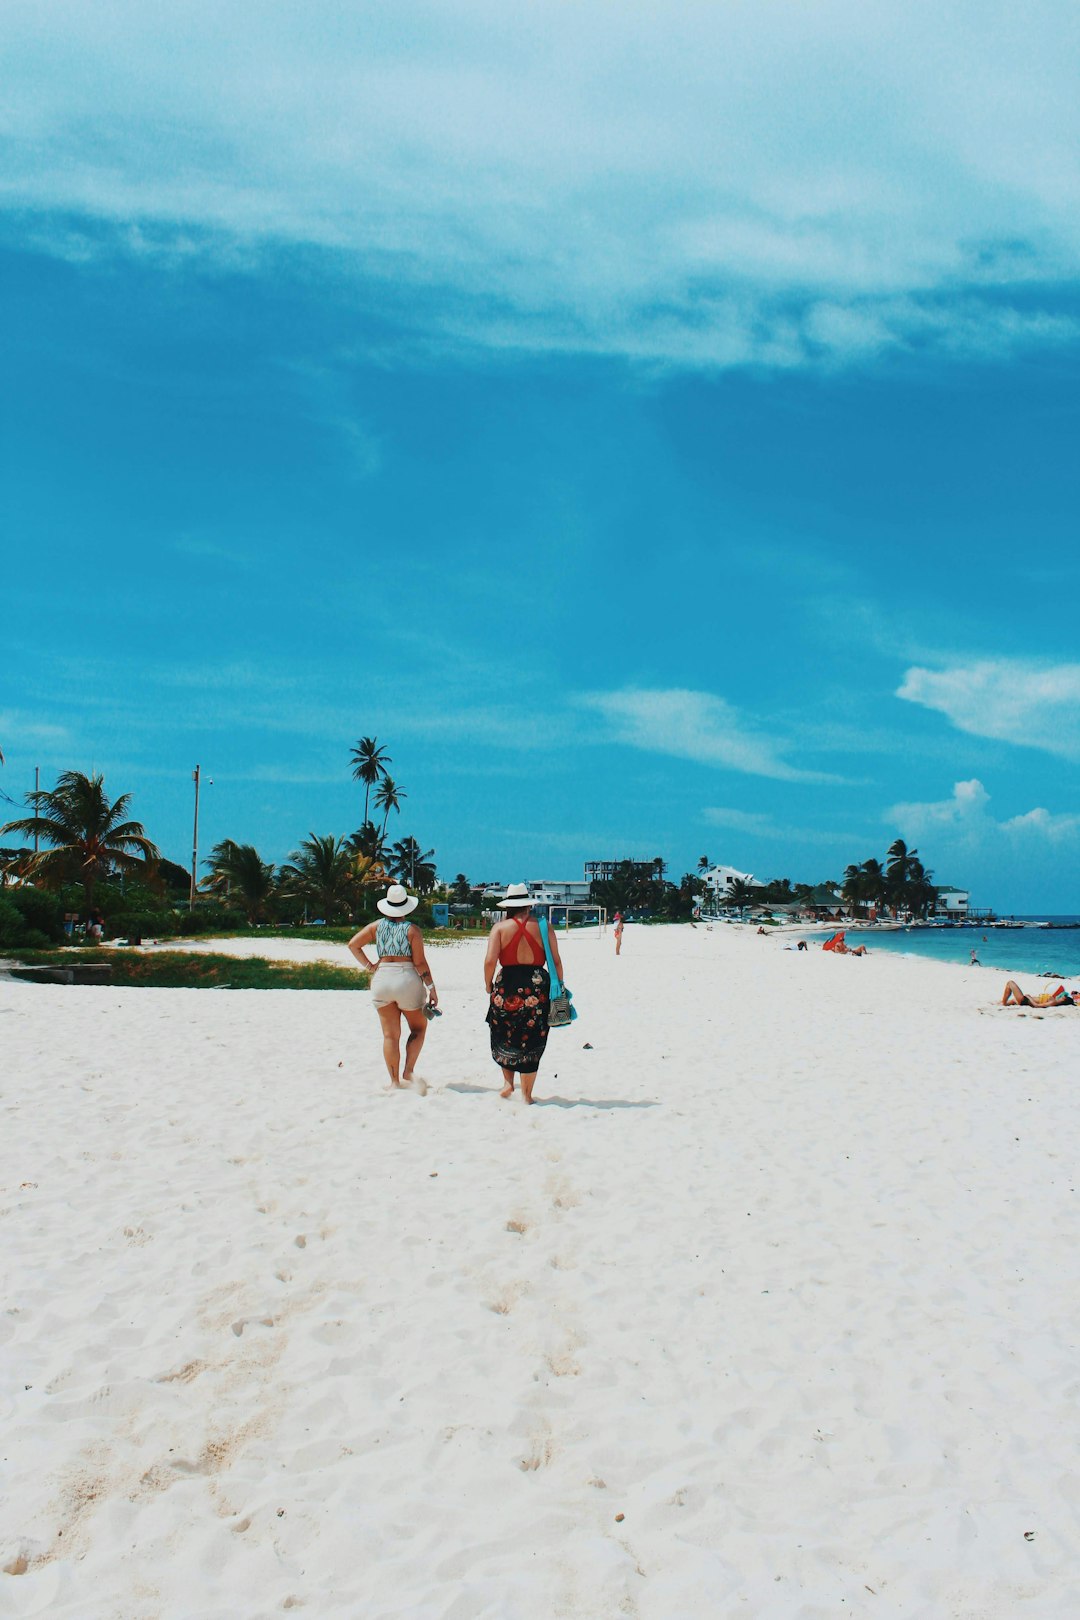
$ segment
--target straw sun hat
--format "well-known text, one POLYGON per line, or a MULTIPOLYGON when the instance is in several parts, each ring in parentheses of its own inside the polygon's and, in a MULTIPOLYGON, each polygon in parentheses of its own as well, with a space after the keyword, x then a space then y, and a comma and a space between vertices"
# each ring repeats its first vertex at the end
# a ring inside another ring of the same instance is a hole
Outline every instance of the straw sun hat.
POLYGON ((406 889, 401 884, 394 884, 389 887, 384 898, 377 901, 377 909, 384 915, 391 918, 404 917, 413 911, 419 903, 417 898, 409 896, 406 889))
POLYGON ((533 897, 529 892, 527 885, 523 883, 509 884, 505 896, 497 902, 498 906, 505 909, 533 906, 533 897))

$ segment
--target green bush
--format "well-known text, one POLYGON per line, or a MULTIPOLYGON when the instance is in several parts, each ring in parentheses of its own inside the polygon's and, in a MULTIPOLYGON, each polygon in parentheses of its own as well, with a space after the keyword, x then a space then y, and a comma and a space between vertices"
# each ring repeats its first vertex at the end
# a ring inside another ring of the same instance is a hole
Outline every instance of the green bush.
POLYGON ((25 932, 25 925, 21 914, 10 902, 6 896, 0 896, 0 948, 10 947, 21 943, 25 932))
POLYGON ((0 943, 27 943, 26 935, 30 931, 43 936, 45 944, 60 942, 63 937, 62 922, 63 910, 57 897, 27 884, 6 889, 0 899, 0 904, 15 915, 0 921, 0 943))

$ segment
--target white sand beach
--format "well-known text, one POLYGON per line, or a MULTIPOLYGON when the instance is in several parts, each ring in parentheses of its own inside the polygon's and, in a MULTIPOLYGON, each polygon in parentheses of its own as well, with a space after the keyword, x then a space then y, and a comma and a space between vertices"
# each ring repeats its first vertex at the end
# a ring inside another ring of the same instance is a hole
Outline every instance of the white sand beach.
MULTIPOLYGON (((364 994, 76 988, 0 982, 0 1052, 3 1071, 0 1614, 66 1620, 257 1620, 289 1611, 329 1620, 713 1620, 817 1620, 840 1615, 912 1620, 1073 1620, 1080 1611, 1080 1494, 1075 1435, 1080 1306, 1075 1135, 1080 1013, 999 1009, 1000 975, 893 956, 841 960, 732 929, 629 928, 619 961, 609 937, 571 936, 564 953, 581 1018, 551 1038, 534 1108, 501 1102, 487 1047, 479 940, 432 950, 443 1009, 421 1061, 429 1095, 386 1093, 375 1016, 364 994)), ((226 948, 344 960, 344 947, 258 941, 226 948)))

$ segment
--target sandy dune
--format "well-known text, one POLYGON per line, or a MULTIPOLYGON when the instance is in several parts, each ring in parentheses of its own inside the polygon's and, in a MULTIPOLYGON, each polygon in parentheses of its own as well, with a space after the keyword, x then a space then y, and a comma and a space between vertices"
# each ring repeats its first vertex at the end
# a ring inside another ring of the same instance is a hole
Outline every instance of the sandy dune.
POLYGON ((440 949, 433 960, 445 1010, 424 1052, 429 1096, 385 1094, 368 998, 328 993, 103 990, 0 983, 3 1130, 2 1213, 0 1614, 66 1620, 250 1620, 294 1611, 324 1620, 717 1620, 815 1620, 844 1615, 929 1620, 1073 1620, 1080 1611, 1080 1530, 1075 1428, 1080 1311, 1075 1130, 1080 1012, 1022 1016, 993 1006, 997 975, 893 957, 839 960, 728 930, 630 929, 618 963, 609 939, 572 937, 565 955, 582 1018, 552 1038, 535 1109, 500 1102, 486 1044, 478 941, 440 949))

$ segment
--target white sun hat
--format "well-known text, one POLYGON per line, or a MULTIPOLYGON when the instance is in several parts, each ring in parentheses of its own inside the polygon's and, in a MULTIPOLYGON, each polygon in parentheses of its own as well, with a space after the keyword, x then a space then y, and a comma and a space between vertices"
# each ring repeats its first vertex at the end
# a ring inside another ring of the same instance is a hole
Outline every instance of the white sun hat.
POLYGON ((497 902, 498 906, 507 909, 522 907, 532 907, 534 900, 525 883, 511 883, 508 888, 503 898, 497 902))
POLYGON ((412 912, 419 903, 418 898, 409 896, 405 887, 399 884, 389 886, 385 897, 377 902, 377 909, 387 917, 400 918, 412 912))

